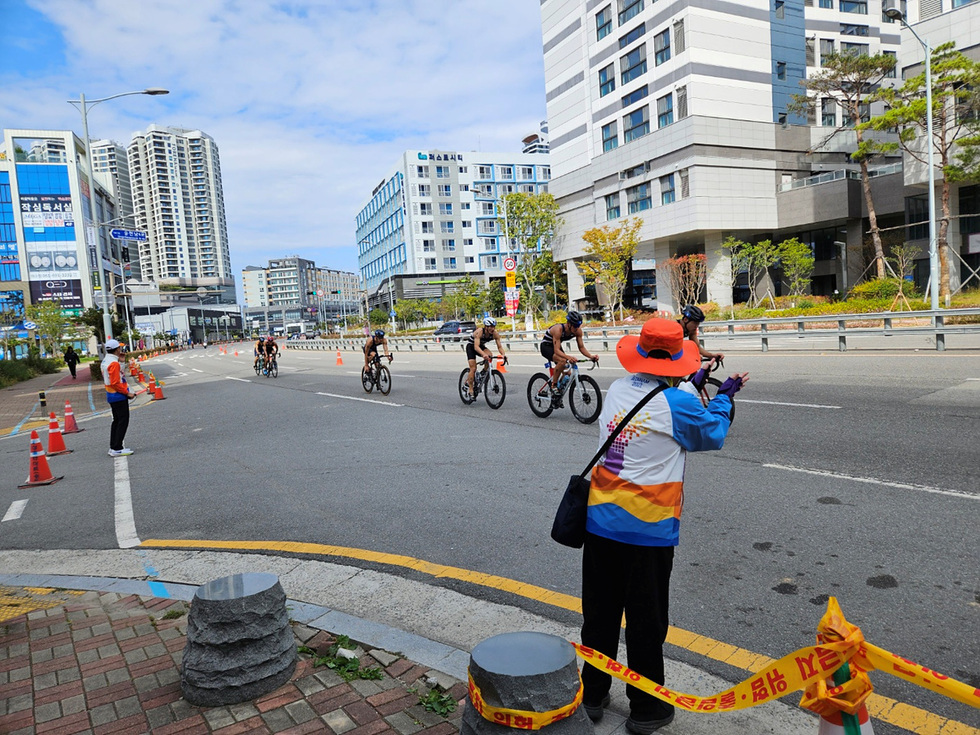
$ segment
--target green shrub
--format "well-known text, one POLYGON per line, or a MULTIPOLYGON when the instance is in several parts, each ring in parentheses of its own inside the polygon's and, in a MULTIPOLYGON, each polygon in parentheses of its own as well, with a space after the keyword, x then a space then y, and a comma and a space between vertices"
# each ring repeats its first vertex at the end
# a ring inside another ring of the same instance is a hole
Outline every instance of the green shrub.
MULTIPOLYGON (((855 300, 884 299, 892 300, 897 296, 902 280, 895 278, 887 278, 883 279, 873 279, 859 284, 852 288, 847 298, 849 302, 855 300)), ((905 280, 903 290, 906 297, 912 298, 918 294, 913 282, 905 280)), ((891 301, 883 307, 887 309, 891 301)))
POLYGON ((15 360, 5 359, 0 361, 0 387, 7 387, 14 384, 32 378, 34 374, 25 362, 21 360, 15 360))
POLYGON ((64 363, 62 359, 58 358, 42 358, 35 351, 30 351, 28 355, 23 361, 26 365, 35 375, 56 373, 64 363))

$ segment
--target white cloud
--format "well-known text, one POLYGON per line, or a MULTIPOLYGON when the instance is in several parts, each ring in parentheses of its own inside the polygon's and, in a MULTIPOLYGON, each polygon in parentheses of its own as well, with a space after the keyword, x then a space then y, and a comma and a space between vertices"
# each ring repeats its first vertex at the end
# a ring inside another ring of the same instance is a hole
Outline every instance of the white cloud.
POLYGON ((356 268, 353 219, 375 185, 406 148, 518 150, 523 135, 535 131, 545 112, 538 3, 526 0, 322 0, 318 2, 268 2, 237 0, 197 0, 190 2, 111 0, 29 0, 64 36, 65 67, 34 75, 29 57, 8 72, 15 82, 0 90, 1 125, 11 127, 81 129, 78 113, 64 102, 82 90, 91 98, 155 85, 170 88, 170 97, 135 97, 98 106, 90 116, 90 134, 129 143, 130 135, 152 123, 202 129, 219 144, 232 254, 236 269, 286 254, 301 253, 329 267, 356 268))

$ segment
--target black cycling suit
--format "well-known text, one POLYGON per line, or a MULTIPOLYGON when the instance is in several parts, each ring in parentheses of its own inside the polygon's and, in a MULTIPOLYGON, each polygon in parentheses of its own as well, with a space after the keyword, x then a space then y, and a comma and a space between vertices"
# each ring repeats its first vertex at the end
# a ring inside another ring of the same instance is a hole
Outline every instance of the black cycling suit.
MULTIPOLYGON (((550 362, 554 362, 555 345, 552 333, 553 327, 559 325, 551 325, 546 331, 541 343, 540 348, 541 355, 550 362)), ((560 337, 561 342, 569 341, 575 337, 574 329, 569 331, 569 325, 566 323, 560 325, 562 329, 560 337)))
MULTIPOLYGON (((475 330, 468 338, 464 344, 468 360, 476 360, 478 356, 475 349, 475 330)), ((485 327, 481 331, 480 346, 481 350, 485 350, 486 344, 496 339, 496 333, 488 335, 485 327)))
POLYGON ((278 345, 273 342, 271 343, 266 343, 264 347, 264 354, 270 358, 274 358, 278 352, 278 345))
POLYGON ((379 340, 373 336, 369 338, 368 343, 364 347, 364 352, 370 356, 371 353, 377 353, 379 347, 383 346, 383 340, 379 340))

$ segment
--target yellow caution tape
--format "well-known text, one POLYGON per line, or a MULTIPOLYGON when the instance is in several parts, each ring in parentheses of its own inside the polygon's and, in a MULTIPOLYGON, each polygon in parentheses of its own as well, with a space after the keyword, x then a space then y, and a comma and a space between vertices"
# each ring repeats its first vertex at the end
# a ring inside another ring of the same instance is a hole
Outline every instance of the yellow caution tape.
POLYGON ((535 712, 510 709, 492 706, 485 701, 479 688, 468 671, 469 693, 470 701, 477 712, 485 719, 496 724, 517 729, 538 730, 570 716, 574 713, 582 702, 583 694, 582 682, 580 677, 578 690, 572 702, 568 705, 545 712, 535 712))

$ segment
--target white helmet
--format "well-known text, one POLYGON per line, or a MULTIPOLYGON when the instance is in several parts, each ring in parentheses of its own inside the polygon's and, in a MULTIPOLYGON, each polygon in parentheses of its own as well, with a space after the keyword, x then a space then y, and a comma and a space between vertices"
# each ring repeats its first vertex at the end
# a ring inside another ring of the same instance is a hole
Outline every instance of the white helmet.
POLYGON ((496 320, 491 317, 486 317, 483 321, 483 325, 487 327, 496 327, 496 320))

